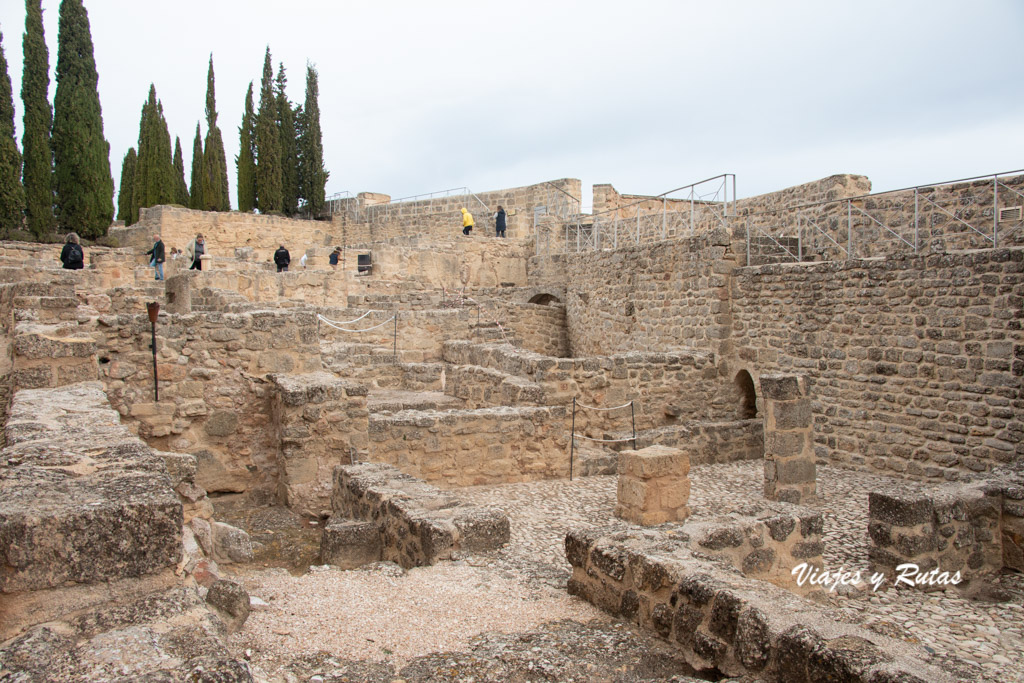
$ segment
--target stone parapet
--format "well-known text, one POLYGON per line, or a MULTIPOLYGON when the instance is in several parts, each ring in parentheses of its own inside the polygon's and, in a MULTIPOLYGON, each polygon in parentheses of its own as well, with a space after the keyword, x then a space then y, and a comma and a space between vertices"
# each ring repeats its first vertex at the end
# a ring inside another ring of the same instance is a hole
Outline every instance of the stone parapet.
POLYGON ((376 463, 362 463, 335 468, 331 504, 336 517, 373 522, 379 528, 381 559, 396 562, 406 568, 429 565, 452 556, 455 551, 473 552, 496 549, 508 541, 510 530, 508 516, 498 511, 461 504, 456 497, 400 472, 392 466, 376 463))
POLYGON ((7 427, 7 446, 0 454, 0 557, 0 590, 5 593, 59 586, 65 582, 93 583, 146 575, 174 567, 180 556, 182 541, 182 507, 163 461, 123 426, 98 383, 83 383, 56 389, 23 390, 15 394, 7 427))
POLYGON ((839 620, 836 614, 778 587, 741 576, 737 571, 696 556, 681 539, 654 531, 611 532, 606 529, 572 530, 566 537, 566 556, 573 568, 568 591, 673 643, 695 669, 729 677, 749 676, 772 682, 834 680, 869 683, 898 680, 907 683, 952 683, 953 677, 927 664, 903 643, 839 620))

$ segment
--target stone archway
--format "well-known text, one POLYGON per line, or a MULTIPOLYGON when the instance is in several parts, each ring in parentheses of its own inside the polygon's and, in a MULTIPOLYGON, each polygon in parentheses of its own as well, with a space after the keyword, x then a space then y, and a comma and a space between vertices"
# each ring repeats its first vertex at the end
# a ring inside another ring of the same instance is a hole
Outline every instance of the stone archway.
POLYGON ((755 386, 751 376, 746 369, 738 371, 733 381, 740 401, 739 410, 739 419, 752 419, 757 417, 757 399, 755 386))
POLYGON ((528 303, 542 305, 549 305, 562 303, 560 299, 553 294, 546 292, 539 293, 531 297, 528 301, 528 303))

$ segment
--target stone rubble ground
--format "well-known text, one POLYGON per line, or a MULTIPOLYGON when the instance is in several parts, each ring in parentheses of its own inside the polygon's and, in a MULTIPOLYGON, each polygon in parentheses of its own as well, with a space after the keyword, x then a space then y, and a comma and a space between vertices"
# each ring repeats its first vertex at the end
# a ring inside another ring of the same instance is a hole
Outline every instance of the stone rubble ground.
MULTIPOLYGON (((528 678, 543 673, 541 663, 556 680, 598 680, 644 680, 643 671, 627 672, 614 660, 599 671, 560 669, 558 652, 574 649, 587 654, 609 633, 628 633, 635 648, 658 661, 662 678, 674 673, 686 681, 683 664, 669 665, 672 655, 653 637, 637 633, 563 593, 570 570, 564 554, 564 535, 569 528, 628 524, 612 517, 616 493, 615 476, 590 477, 459 489, 459 497, 467 503, 498 508, 510 515, 511 543, 495 552, 457 557, 455 561, 405 572, 386 563, 352 573, 323 569, 295 578, 282 569, 248 573, 242 577, 251 594, 271 604, 254 612, 243 631, 231 639, 236 653, 248 652, 255 670, 263 680, 295 681, 294 676, 326 671, 324 680, 387 680, 404 674, 408 680, 468 679, 505 681, 513 671, 528 678), (550 636, 559 642, 556 648, 523 649, 522 643, 550 636), (451 676, 442 673, 446 662, 452 663, 451 676), (495 640, 505 642, 508 648, 495 650, 495 640)), ((825 597, 841 619, 921 647, 923 656, 965 680, 1024 681, 1024 577, 1007 572, 994 581, 1005 602, 972 601, 953 588, 928 593, 909 588, 839 590, 825 597)), ((870 490, 899 489, 901 480, 818 465, 818 502, 825 516, 825 568, 867 571, 867 497, 870 490)), ((695 513, 710 513, 761 498, 762 463, 752 461, 692 467, 690 508, 695 513)))

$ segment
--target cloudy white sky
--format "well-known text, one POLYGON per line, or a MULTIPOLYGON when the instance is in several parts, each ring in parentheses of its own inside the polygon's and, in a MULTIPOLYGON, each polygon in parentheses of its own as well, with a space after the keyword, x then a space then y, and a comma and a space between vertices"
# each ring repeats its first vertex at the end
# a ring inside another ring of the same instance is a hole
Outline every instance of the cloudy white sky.
MULTIPOLYGON (((288 73, 290 99, 303 101, 306 60, 318 66, 328 192, 377 191, 399 197, 464 186, 479 192, 565 177, 615 185, 621 192, 655 194, 720 173, 736 173, 739 197, 748 196, 839 173, 868 174, 876 191, 1024 168, 1024 93, 1019 76, 1024 14, 1021 0, 745 1, 450 1, 179 0, 173 3, 126 0, 85 0, 92 27, 106 135, 111 145, 111 168, 117 184, 123 154, 137 142, 140 110, 152 81, 164 106, 172 137, 180 136, 188 172, 196 122, 203 119, 208 55, 213 52, 220 126, 225 139, 233 204, 239 123, 249 80, 258 88, 265 46, 288 73)), ((15 95, 17 135, 22 131, 20 92, 25 7, 20 0, 0 2, 0 28, 15 95)), ((58 0, 42 0, 52 76, 57 57, 58 0)))

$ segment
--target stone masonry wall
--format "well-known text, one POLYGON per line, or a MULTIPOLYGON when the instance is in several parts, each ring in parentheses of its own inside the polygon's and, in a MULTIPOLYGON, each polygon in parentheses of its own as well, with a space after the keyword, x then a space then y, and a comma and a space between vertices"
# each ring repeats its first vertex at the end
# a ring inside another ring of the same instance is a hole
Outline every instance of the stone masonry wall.
POLYGON ((1021 379, 1024 374, 1024 336, 1021 331, 1024 296, 1024 250, 1004 249, 969 253, 816 264, 766 266, 736 270, 733 292, 734 341, 739 362, 754 372, 799 372, 810 377, 818 454, 839 463, 938 479, 957 479, 963 471, 979 472, 1024 456, 1024 424, 1018 414, 1024 406, 1021 379))
POLYGON ((769 682, 846 681, 853 683, 879 683, 883 681, 950 683, 953 677, 927 664, 906 644, 839 620, 834 612, 776 586, 742 576, 738 571, 706 560, 686 548, 686 540, 657 531, 632 530, 618 533, 600 529, 572 530, 566 537, 566 556, 573 568, 568 590, 609 612, 655 633, 677 647, 691 666, 719 678, 748 676, 769 682))
POLYGON ((567 477, 569 469, 569 449, 566 410, 562 407, 504 408, 475 410, 431 411, 404 411, 388 415, 372 415, 369 420, 370 460, 394 465, 407 474, 447 488, 567 477))
POLYGON ((210 492, 260 490, 273 499, 278 475, 278 436, 272 417, 270 373, 304 373, 322 370, 314 315, 310 312, 281 310, 236 314, 161 315, 157 324, 157 346, 160 401, 154 402, 150 322, 145 315, 100 316, 95 327, 101 377, 114 408, 152 445, 164 450, 195 454, 198 464, 197 483, 210 492))

